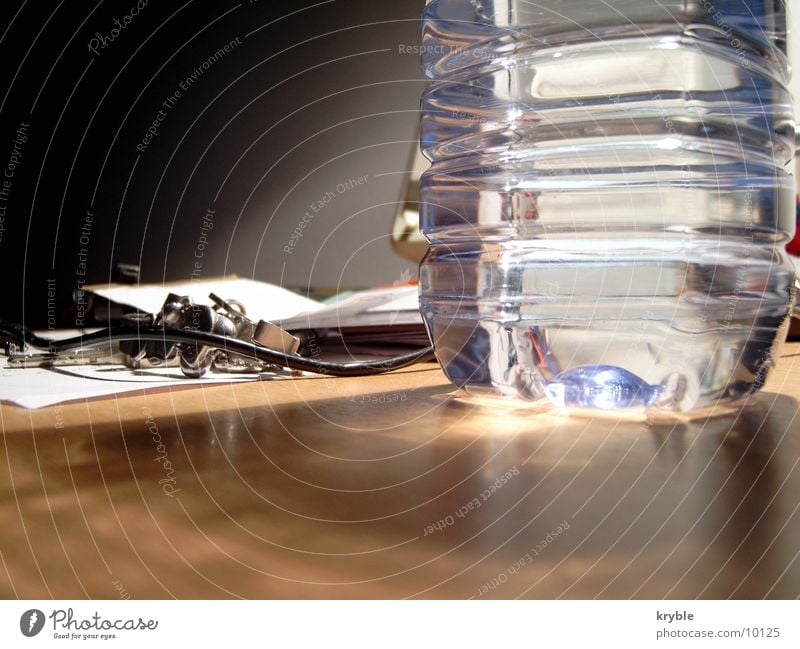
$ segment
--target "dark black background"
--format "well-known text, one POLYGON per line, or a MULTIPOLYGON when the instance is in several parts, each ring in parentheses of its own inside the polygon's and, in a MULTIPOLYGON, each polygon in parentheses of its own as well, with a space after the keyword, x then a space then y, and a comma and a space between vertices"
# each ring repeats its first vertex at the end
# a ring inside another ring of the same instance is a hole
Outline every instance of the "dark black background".
POLYGON ((48 287, 56 288, 58 325, 69 325, 71 296, 81 279, 88 284, 108 282, 118 261, 141 265, 143 281, 189 279, 207 207, 217 211, 202 261, 202 278, 234 273, 301 290, 362 287, 397 278, 415 269, 391 251, 388 236, 414 142, 423 81, 418 57, 401 51, 419 42, 421 1, 353 0, 270 2, 160 2, 152 0, 97 55, 87 48, 96 33, 109 37, 115 21, 130 13, 138 0, 2 3, 0 110, 0 174, 6 171, 20 124, 30 124, 11 183, 0 245, 3 273, 2 317, 42 328, 53 316, 48 287), (168 96, 215 52, 239 36, 241 44, 212 64, 167 112, 159 131, 143 154, 137 148, 168 96), (308 205, 330 190, 337 198, 316 217, 291 255, 283 250, 308 205), (368 183, 339 195, 336 184, 367 174, 368 183), (88 245, 80 245, 87 210, 94 214, 88 245), (85 248, 85 276, 81 274, 81 248, 85 248))

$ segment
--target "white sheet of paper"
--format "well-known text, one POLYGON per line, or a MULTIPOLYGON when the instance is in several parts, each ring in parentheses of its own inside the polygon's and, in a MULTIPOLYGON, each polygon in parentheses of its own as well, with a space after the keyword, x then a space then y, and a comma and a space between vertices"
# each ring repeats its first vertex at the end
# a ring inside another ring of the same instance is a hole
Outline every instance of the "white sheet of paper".
POLYGON ((211 305, 208 294, 212 292, 226 300, 237 300, 245 306, 248 316, 255 321, 261 319, 272 321, 288 318, 300 313, 312 312, 326 307, 325 305, 272 284, 243 278, 196 281, 177 284, 114 285, 107 287, 91 287, 92 292, 116 303, 132 306, 147 313, 156 313, 160 311, 169 292, 182 296, 187 295, 192 297, 195 303, 211 305))
POLYGON ((417 286, 410 286, 395 291, 391 300, 385 303, 377 305, 368 309, 370 313, 383 312, 408 311, 419 312, 419 291, 417 286))
POLYGON ((128 392, 149 388, 172 387, 213 383, 236 382, 259 380, 257 374, 208 374, 201 379, 189 379, 183 376, 179 367, 134 371, 122 366, 68 366, 54 369, 42 368, 7 368, 3 359, 0 369, 0 400, 31 409, 41 408, 59 403, 128 392))
POLYGON ((323 308, 303 313, 282 321, 281 326, 287 329, 304 329, 341 328, 367 326, 383 326, 399 324, 423 324, 419 309, 418 286, 404 284, 400 286, 359 291, 334 302, 326 304, 323 308))

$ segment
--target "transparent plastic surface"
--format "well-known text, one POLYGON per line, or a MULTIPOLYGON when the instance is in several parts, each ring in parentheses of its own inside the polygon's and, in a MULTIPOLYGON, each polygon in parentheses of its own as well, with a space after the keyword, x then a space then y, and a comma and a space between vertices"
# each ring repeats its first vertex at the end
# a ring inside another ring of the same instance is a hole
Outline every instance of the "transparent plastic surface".
POLYGON ((782 2, 724 1, 708 2, 616 0, 596 4, 577 0, 519 1, 433 0, 425 10, 423 65, 432 82, 423 97, 422 148, 433 164, 422 180, 421 227, 431 246, 421 265, 421 308, 443 368, 453 383, 473 393, 543 399, 563 408, 690 410, 745 395, 761 387, 782 338, 793 291, 793 268, 782 250, 794 227, 795 181, 786 171, 794 152, 794 121, 785 54, 785 9, 782 2))

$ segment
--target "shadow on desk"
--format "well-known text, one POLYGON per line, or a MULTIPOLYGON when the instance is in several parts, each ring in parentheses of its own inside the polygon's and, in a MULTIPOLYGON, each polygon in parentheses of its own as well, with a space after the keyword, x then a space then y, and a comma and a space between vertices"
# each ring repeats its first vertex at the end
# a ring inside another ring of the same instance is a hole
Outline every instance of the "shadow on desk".
POLYGON ((437 368, 376 377, 251 383, 121 397, 31 411, 4 406, 0 514, 0 591, 5 597, 116 598, 121 588, 133 598, 405 598, 696 598, 793 598, 800 595, 800 544, 797 401, 786 395, 763 392, 744 409, 714 418, 683 422, 632 421, 599 417, 573 418, 494 408, 456 398, 437 368))

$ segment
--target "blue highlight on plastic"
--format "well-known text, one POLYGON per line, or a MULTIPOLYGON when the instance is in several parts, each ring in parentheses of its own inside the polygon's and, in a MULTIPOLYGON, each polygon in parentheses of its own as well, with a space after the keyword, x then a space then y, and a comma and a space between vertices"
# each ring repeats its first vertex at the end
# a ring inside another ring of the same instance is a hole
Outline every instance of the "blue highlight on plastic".
POLYGON ((619 367, 608 365, 584 365, 564 371, 546 384, 544 391, 548 398, 559 408, 592 408, 606 410, 613 410, 622 408, 649 407, 658 399, 662 391, 661 386, 652 386, 631 372, 619 367))

